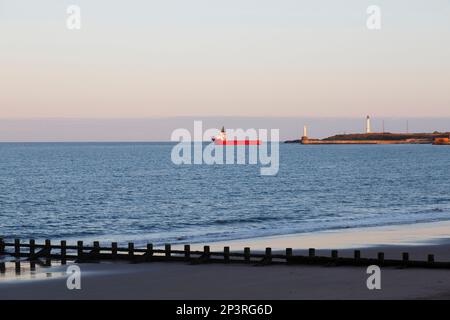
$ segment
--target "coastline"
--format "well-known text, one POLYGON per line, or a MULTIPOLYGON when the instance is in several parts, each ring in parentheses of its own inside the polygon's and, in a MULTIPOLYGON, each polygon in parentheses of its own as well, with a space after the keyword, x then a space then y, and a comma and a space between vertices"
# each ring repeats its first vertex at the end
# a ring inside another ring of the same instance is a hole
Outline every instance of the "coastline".
MULTIPOLYGON (((33 279, 0 278, 0 299, 423 299, 450 299, 450 278, 447 270, 383 267, 382 290, 368 290, 366 286, 367 275, 365 267, 299 266, 273 265, 268 266, 211 264, 194 265, 176 262, 160 262, 133 264, 121 262, 113 263, 78 263, 82 271, 82 290, 68 290, 66 286, 65 265, 39 271, 48 276, 38 276, 33 279), (53 271, 54 277, 48 274, 53 271)), ((450 221, 408 225, 328 231, 306 234, 289 235, 212 243, 211 250, 223 249, 223 245, 231 246, 231 250, 241 250, 245 245, 255 250, 261 250, 266 246, 271 246, 276 251, 291 246, 296 253, 314 246, 319 254, 329 255, 329 248, 339 248, 339 256, 351 256, 355 248, 361 248, 361 256, 368 257, 376 256, 379 251, 385 252, 386 258, 399 258, 403 252, 409 252, 411 259, 425 260, 427 254, 435 254, 437 261, 450 261, 450 221)))
POLYGON ((381 247, 389 245, 406 246, 412 246, 450 244, 450 220, 445 221, 429 222, 406 224, 383 226, 363 227, 343 229, 328 230, 313 232, 259 237, 226 241, 211 242, 211 248, 221 249, 225 245, 238 249, 245 247, 250 247, 259 250, 269 247, 275 250, 283 250, 288 247, 306 249, 310 248, 323 249, 347 249, 360 248, 381 247))

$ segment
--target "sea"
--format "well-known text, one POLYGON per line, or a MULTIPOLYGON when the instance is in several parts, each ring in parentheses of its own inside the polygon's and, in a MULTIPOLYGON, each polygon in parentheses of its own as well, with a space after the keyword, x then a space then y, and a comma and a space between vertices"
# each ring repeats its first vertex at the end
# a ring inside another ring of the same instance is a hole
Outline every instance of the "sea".
POLYGON ((279 170, 276 176, 261 176, 259 165, 243 164, 219 164, 175 165, 171 159, 173 143, 0 143, 0 237, 12 239, 90 240, 163 244, 204 243, 278 235, 375 226, 411 224, 422 222, 450 220, 450 147, 426 145, 319 145, 279 144, 279 170))

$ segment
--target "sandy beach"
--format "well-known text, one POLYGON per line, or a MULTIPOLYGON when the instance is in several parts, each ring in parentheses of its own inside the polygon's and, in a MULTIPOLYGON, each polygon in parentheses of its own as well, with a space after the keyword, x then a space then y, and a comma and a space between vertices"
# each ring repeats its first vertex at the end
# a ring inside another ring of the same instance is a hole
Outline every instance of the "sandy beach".
POLYGON ((191 265, 176 263, 120 264, 86 264, 80 265, 82 273, 81 290, 67 290, 65 277, 49 278, 45 280, 25 281, 10 281, 0 284, 0 299, 171 299, 193 300, 198 299, 421 299, 450 299, 450 278, 447 270, 389 269, 382 269, 382 290, 368 290, 366 286, 367 275, 365 268, 293 266, 267 266, 263 267, 236 265, 191 265))
MULTIPOLYGON (((271 265, 267 266, 210 264, 194 265, 183 263, 165 263, 156 262, 139 264, 123 263, 91 263, 79 264, 82 274, 82 290, 68 290, 66 284, 65 265, 39 270, 32 280, 29 276, 4 275, 0 280, 0 299, 450 299, 450 278, 447 270, 382 268, 382 290, 368 290, 366 284, 368 276, 364 267, 336 267, 271 265)), ((428 254, 434 254, 437 261, 450 261, 450 244, 447 233, 450 228, 450 222, 344 230, 234 241, 226 242, 234 250, 240 250, 246 245, 255 250, 261 250, 270 245, 276 251, 288 247, 294 248, 294 253, 301 253, 309 247, 316 247, 318 254, 328 255, 330 248, 338 248, 340 256, 351 256, 355 248, 360 248, 362 257, 375 257, 380 250, 385 253, 386 258, 400 258, 403 252, 409 252, 411 259, 424 260, 428 254)), ((224 243, 211 244, 212 250, 222 248, 224 243)))

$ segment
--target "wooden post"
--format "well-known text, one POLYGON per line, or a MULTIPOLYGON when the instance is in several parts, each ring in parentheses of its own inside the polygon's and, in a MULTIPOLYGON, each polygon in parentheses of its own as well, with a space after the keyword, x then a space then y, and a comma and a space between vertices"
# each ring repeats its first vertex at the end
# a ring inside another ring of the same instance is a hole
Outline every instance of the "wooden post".
POLYGON ((165 257, 171 257, 171 245, 169 244, 165 244, 165 257))
POLYGON ((433 254, 429 254, 427 258, 428 263, 432 263, 430 264, 434 263, 435 259, 434 260, 434 256, 433 254))
POLYGON ((402 254, 402 259, 404 264, 407 265, 409 261, 409 253, 405 252, 403 253, 402 254))
POLYGON ((332 250, 331 253, 332 259, 338 259, 338 251, 336 250, 332 250))
POLYGON ((291 259, 293 255, 293 249, 291 248, 286 248, 286 263, 290 263, 291 259))
POLYGON ((77 256, 80 260, 83 256, 83 241, 77 241, 77 256))
POLYGON ((249 247, 245 247, 244 250, 244 259, 246 263, 249 263, 250 261, 250 249, 249 247))
POLYGON ((268 263, 271 263, 272 261, 272 249, 269 247, 268 246, 265 250, 265 258, 268 263))
POLYGON ((20 260, 16 260, 15 263, 15 272, 18 276, 21 272, 21 264, 20 260))
POLYGON ((134 257, 134 243, 128 243, 128 258, 132 260, 134 257))
POLYGON ((45 241, 45 248, 48 250, 46 256, 46 260, 45 265, 47 266, 51 266, 51 240, 47 239, 45 241))
POLYGON ((361 251, 359 250, 355 250, 354 253, 354 258, 355 260, 359 260, 361 257, 361 251))
POLYGON ((0 255, 3 255, 5 251, 5 247, 4 240, 3 238, 0 238, 0 255))
POLYGON ((291 258, 293 254, 293 249, 291 248, 286 248, 286 256, 287 258, 291 258))
POLYGON ((99 241, 94 241, 93 244, 94 259, 100 259, 100 245, 99 241))
POLYGON ((34 239, 30 239, 29 242, 30 246, 29 250, 30 264, 30 271, 35 271, 35 262, 33 257, 31 257, 35 255, 36 248, 35 245, 35 241, 34 239))
POLYGON ((20 257, 20 239, 15 239, 14 242, 14 256, 16 257, 20 257))
POLYGON ((210 257, 210 246, 204 246, 204 253, 203 255, 205 259, 209 259, 210 257))
POLYGON ((315 249, 314 248, 310 248, 309 250, 309 254, 308 254, 310 258, 316 257, 315 256, 315 249))
POLYGON ((187 261, 188 260, 190 259, 190 245, 184 245, 184 255, 187 261))
POLYGON ((118 247, 118 246, 117 242, 112 242, 111 245, 111 256, 113 260, 117 259, 118 247))
POLYGON ((146 249, 147 257, 147 261, 150 261, 153 256, 153 244, 149 243, 147 245, 147 251, 146 249))
POLYGON ((49 257, 51 253, 51 240, 47 239, 45 241, 45 248, 49 250, 48 251, 47 257, 49 257))
POLYGON ((228 263, 230 260, 230 247, 226 246, 224 248, 224 262, 228 263))
POLYGON ((36 269, 36 262, 34 260, 30 260, 30 271, 35 271, 36 269))
POLYGON ((29 242, 30 247, 29 250, 29 255, 30 257, 35 255, 35 241, 34 239, 30 239, 29 242))
POLYGON ((61 248, 61 264, 64 265, 66 264, 67 247, 66 249, 67 244, 65 240, 61 240, 61 244, 60 242, 61 248))
POLYGON ((378 261, 380 264, 384 263, 384 258, 385 256, 383 252, 379 252, 377 258, 378 256, 378 261))

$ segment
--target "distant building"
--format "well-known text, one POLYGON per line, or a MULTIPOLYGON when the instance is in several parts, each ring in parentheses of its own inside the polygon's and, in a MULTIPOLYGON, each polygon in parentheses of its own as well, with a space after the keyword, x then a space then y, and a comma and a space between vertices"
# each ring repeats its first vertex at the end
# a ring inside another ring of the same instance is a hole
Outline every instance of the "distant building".
POLYGON ((301 138, 301 143, 307 143, 309 139, 308 138, 307 127, 308 126, 304 125, 303 130, 303 136, 301 138))
POLYGON ((366 118, 366 132, 367 134, 371 133, 371 120, 369 114, 366 118))

